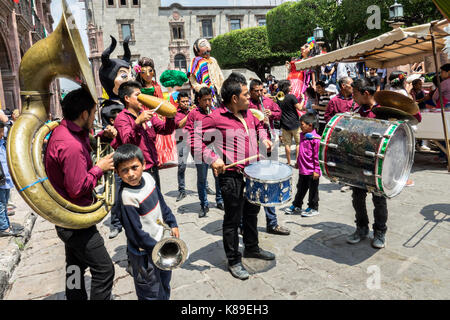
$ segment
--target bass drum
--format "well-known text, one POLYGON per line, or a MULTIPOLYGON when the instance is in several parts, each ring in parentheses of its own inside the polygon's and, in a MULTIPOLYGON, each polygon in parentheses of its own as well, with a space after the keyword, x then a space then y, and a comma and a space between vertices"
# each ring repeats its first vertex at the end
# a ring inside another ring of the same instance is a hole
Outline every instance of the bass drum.
POLYGON ((415 148, 415 139, 413 131, 408 123, 401 121, 390 121, 360 117, 360 116, 345 113, 334 116, 327 125, 323 133, 319 150, 319 161, 323 175, 333 181, 338 181, 344 184, 360 188, 387 198, 392 198, 399 194, 406 184, 413 164, 415 148))

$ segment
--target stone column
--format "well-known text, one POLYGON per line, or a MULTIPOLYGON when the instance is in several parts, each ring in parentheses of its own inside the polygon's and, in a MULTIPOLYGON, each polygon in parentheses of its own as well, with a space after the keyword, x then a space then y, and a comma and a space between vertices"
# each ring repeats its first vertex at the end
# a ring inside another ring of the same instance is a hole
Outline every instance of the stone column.
POLYGON ((20 45, 18 33, 17 23, 15 10, 12 10, 10 17, 10 28, 9 39, 11 54, 11 63, 12 71, 14 76, 14 94, 15 104, 20 111, 22 106, 21 103, 20 91, 19 70, 21 59, 20 49, 20 45))
POLYGON ((1 109, 4 109, 6 106, 6 104, 4 96, 3 84, 1 70, 0 68, 0 101, 1 109))

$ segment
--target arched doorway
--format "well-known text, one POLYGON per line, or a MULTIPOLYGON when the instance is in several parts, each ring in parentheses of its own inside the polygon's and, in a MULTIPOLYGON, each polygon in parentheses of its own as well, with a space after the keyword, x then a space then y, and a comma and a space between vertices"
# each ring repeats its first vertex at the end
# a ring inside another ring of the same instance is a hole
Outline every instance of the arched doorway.
POLYGON ((186 58, 183 54, 176 54, 174 58, 174 65, 176 70, 180 70, 181 71, 186 72, 187 67, 186 58))
POLYGON ((13 72, 8 48, 4 39, 0 33, 0 77, 2 92, 0 94, 3 97, 0 101, 2 105, 2 109, 9 108, 7 109, 13 110, 19 106, 15 106, 15 99, 13 79, 13 72))

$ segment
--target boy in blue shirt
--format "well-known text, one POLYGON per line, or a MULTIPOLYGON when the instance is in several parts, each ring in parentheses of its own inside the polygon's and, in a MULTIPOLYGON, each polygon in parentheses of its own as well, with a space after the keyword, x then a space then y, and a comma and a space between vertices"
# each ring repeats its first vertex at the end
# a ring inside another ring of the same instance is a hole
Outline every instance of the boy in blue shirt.
POLYGON ((163 197, 150 173, 144 172, 145 162, 143 154, 139 147, 129 144, 124 144, 115 151, 113 158, 116 172, 122 180, 117 199, 120 210, 119 218, 126 233, 128 254, 132 269, 136 291, 139 300, 168 300, 170 296, 170 287, 171 271, 164 271, 156 267, 152 260, 152 251, 157 242, 163 237, 163 227, 158 220, 162 221, 170 227, 173 235, 179 239, 179 232, 176 220, 171 210, 166 204, 163 197))

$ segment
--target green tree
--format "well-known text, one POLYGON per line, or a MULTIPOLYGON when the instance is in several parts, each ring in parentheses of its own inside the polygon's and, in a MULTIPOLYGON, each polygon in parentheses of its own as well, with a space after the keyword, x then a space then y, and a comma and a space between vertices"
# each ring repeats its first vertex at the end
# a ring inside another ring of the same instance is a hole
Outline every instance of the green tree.
MULTIPOLYGON (((297 51, 313 33, 314 28, 318 25, 324 29, 325 42, 329 50, 333 50, 372 38, 391 30, 388 23, 389 13, 389 7, 394 4, 394 0, 302 0, 295 2, 287 2, 267 12, 267 29, 270 48, 275 51, 297 51), (372 11, 367 12, 369 7, 374 5, 380 8, 381 20, 381 28, 370 30, 367 26, 367 21, 372 14, 372 11)), ((436 20, 442 19, 442 16, 431 0, 400 0, 399 2, 403 5, 405 18, 405 26, 409 26, 421 24, 436 20)))
POLYGON ((212 49, 211 55, 216 58, 221 68, 225 69, 240 68, 245 68, 254 72, 261 80, 265 80, 265 75, 273 66, 282 65, 293 56, 299 56, 298 52, 293 53, 279 52, 272 52, 268 45, 267 30, 265 26, 263 27, 257 27, 235 30, 218 36, 210 41, 212 49))

